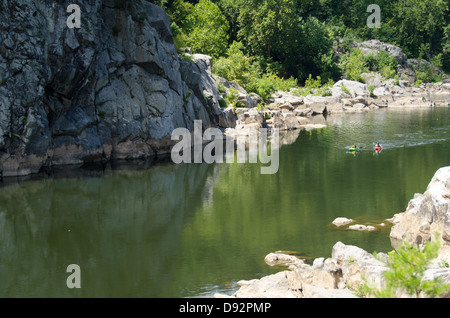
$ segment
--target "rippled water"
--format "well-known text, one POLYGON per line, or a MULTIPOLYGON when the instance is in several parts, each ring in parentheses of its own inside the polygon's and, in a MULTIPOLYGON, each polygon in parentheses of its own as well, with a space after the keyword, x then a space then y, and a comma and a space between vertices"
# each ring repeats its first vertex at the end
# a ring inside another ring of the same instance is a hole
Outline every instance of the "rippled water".
POLYGON ((339 241, 360 246, 370 252, 391 250, 388 226, 382 228, 378 224, 404 210, 415 192, 423 192, 437 169, 450 164, 450 110, 446 108, 408 111, 378 111, 365 114, 349 114, 327 117, 328 127, 322 130, 291 132, 284 137, 284 145, 280 152, 280 171, 275 175, 261 175, 259 164, 208 165, 204 164, 174 165, 170 163, 150 163, 106 166, 104 170, 84 169, 80 172, 64 169, 56 174, 26 181, 4 181, 0 189, 0 297, 210 297, 216 292, 231 294, 237 288, 234 283, 239 280, 259 278, 280 270, 266 265, 263 260, 268 253, 283 250, 310 260, 316 257, 330 257, 332 245, 339 241), (377 226, 376 232, 360 232, 338 229, 330 224, 335 218, 344 216, 377 226), (68 264, 78 264, 81 269, 82 289, 67 289, 68 264), (358 155, 348 154, 345 147, 356 143, 364 149, 358 155), (371 150, 375 141, 381 142, 385 149, 379 156, 371 150))

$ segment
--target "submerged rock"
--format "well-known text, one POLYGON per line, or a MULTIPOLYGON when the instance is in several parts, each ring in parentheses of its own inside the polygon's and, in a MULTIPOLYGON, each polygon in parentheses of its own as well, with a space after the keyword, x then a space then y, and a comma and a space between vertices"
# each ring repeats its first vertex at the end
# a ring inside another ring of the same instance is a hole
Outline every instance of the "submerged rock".
POLYGON ((340 227, 354 222, 354 220, 343 217, 338 217, 340 218, 337 218, 331 223, 338 227, 340 227))

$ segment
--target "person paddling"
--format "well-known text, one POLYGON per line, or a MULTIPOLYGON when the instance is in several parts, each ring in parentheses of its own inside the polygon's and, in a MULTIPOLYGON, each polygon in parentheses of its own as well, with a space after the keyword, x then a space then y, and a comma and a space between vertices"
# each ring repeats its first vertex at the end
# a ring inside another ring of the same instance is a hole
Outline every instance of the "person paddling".
POLYGON ((375 147, 374 149, 376 153, 380 153, 381 152, 383 148, 380 144, 381 143, 377 142, 375 147))

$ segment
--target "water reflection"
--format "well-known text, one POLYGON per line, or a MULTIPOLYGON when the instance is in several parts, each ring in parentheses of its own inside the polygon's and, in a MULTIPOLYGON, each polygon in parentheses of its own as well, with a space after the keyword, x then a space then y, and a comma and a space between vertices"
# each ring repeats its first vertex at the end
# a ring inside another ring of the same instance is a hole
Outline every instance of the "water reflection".
POLYGON ((172 261, 179 250, 183 224, 190 218, 202 202, 208 202, 217 176, 217 167, 213 165, 180 165, 160 164, 148 170, 107 170, 96 176, 99 172, 90 172, 91 176, 69 176, 12 184, 1 189, 0 202, 0 295, 4 297, 26 296, 67 297, 72 296, 95 297, 159 296, 170 282, 176 264, 172 261), (82 289, 70 291, 66 286, 66 267, 70 264, 79 264, 82 270, 82 289))

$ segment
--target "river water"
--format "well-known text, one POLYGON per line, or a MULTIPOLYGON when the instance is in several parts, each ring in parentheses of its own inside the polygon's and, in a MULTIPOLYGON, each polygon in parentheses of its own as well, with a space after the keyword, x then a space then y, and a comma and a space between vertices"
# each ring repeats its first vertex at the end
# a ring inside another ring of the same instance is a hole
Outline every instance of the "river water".
POLYGON ((265 265, 264 258, 269 252, 282 251, 302 257, 309 261, 317 257, 329 257, 334 244, 339 241, 361 247, 370 252, 386 252, 392 250, 389 238, 390 226, 384 221, 396 213, 403 212, 414 193, 423 192, 437 169, 450 164, 450 108, 407 110, 381 110, 368 113, 328 116, 326 129, 291 133, 283 139, 285 144, 280 151, 279 173, 272 175, 261 175, 259 164, 191 164, 177 165, 167 162, 126 165, 109 165, 102 170, 87 168, 73 171, 65 168, 50 176, 41 176, 24 181, 4 180, 0 185, 0 297, 211 297, 215 292, 231 294, 237 289, 235 281, 259 278, 282 270, 265 265), (336 228, 330 224, 337 217, 355 218, 359 223, 376 225, 377 231, 359 232, 336 228), (66 281, 71 273, 65 272, 69 264, 79 264, 81 289, 68 289, 66 281), (364 148, 358 155, 348 154, 345 148, 355 143, 364 148), (375 141, 381 142, 385 149, 378 155, 371 150, 375 141))

